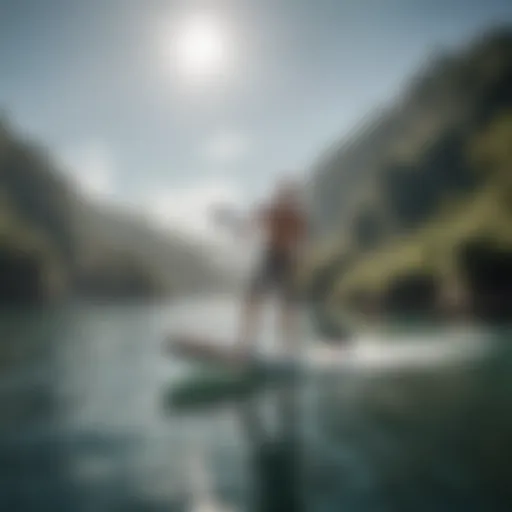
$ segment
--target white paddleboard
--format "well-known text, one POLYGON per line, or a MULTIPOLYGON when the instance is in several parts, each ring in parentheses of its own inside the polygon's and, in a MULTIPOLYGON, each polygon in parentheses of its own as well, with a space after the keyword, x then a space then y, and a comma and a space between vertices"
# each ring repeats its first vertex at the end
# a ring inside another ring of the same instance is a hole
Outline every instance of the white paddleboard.
POLYGON ((195 337, 191 335, 179 335, 170 337, 166 343, 167 352, 173 356, 214 367, 238 368, 255 362, 264 369, 273 369, 297 367, 320 372, 354 369, 360 371, 369 370, 374 371, 404 368, 423 368, 461 362, 482 354, 486 347, 480 336, 461 335, 457 338, 453 336, 433 339, 429 337, 422 339, 418 337, 389 340, 362 338, 351 341, 342 341, 338 344, 315 342, 291 355, 267 353, 259 353, 252 359, 239 354, 234 346, 215 339, 195 337))

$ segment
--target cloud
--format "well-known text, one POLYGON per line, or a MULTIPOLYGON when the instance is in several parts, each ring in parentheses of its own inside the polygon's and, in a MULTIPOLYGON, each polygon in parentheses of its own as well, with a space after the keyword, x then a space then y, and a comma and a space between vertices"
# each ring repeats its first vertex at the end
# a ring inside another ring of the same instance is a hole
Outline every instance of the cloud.
POLYGON ((250 148, 250 141, 249 137, 241 132, 235 131, 221 131, 210 138, 205 145, 204 152, 206 158, 213 162, 224 164, 232 163, 237 161, 247 154, 250 148))
POLYGON ((212 250, 210 254, 220 265, 239 275, 246 273, 253 266, 257 252, 258 242, 249 238, 243 240, 243 246, 240 238, 226 231, 223 226, 216 224, 212 210, 218 206, 230 208, 243 215, 246 210, 243 192, 233 183, 226 180, 210 180, 200 182, 184 187, 174 188, 166 190, 158 189, 148 195, 144 202, 146 211, 150 216, 160 227, 171 231, 185 238, 197 240, 207 248, 212 250))
POLYGON ((114 174, 115 164, 112 156, 105 146, 99 143, 94 142, 68 148, 60 152, 59 160, 64 170, 77 187, 90 197, 97 199, 112 199, 114 195, 114 174))
POLYGON ((241 194, 239 189, 232 183, 211 180, 197 183, 189 186, 172 188, 165 190, 159 189, 148 194, 145 202, 150 215, 162 226, 210 241, 217 240, 222 237, 222 231, 216 226, 212 216, 212 208, 221 205, 227 205, 236 209, 241 204, 241 194))

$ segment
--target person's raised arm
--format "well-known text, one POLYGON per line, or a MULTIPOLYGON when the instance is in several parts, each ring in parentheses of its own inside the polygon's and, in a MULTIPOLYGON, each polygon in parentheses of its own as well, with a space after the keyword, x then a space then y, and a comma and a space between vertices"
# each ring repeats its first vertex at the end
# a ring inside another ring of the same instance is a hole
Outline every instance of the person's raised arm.
POLYGON ((212 210, 214 220, 216 224, 227 230, 233 235, 237 237, 244 237, 251 234, 264 226, 268 218, 268 209, 264 207, 258 207, 251 211, 245 216, 236 211, 235 209, 223 206, 215 206, 212 210))

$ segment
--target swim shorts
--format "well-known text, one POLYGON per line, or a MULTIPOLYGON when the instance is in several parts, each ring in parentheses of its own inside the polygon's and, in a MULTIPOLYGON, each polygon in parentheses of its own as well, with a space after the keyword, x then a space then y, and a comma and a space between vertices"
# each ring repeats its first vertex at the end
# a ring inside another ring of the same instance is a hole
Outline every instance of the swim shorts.
POLYGON ((270 292, 276 292, 279 298, 287 302, 295 302, 298 298, 296 282, 296 263, 294 257, 286 252, 269 249, 265 253, 256 271, 251 280, 249 287, 249 295, 254 298, 270 292))

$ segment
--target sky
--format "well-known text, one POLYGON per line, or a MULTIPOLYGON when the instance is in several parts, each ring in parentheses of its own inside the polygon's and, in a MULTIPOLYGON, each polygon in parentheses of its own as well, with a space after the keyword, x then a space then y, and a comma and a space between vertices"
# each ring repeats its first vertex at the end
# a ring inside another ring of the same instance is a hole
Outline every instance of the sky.
POLYGON ((204 213, 213 202, 228 201, 244 208, 262 198, 282 173, 304 176, 330 144, 349 134, 361 120, 396 97, 408 79, 426 62, 433 51, 455 48, 495 23, 512 22, 512 2, 506 0, 31 0, 0 0, 0 104, 18 130, 48 147, 63 171, 94 200, 118 203, 148 212, 159 222, 203 235, 211 226, 204 213))

